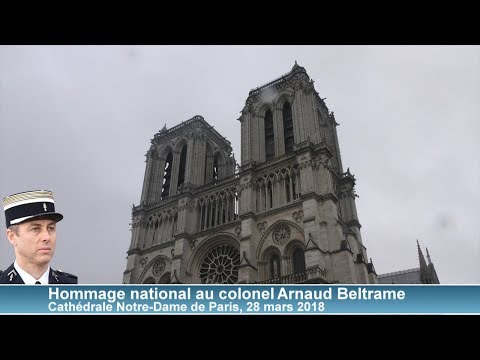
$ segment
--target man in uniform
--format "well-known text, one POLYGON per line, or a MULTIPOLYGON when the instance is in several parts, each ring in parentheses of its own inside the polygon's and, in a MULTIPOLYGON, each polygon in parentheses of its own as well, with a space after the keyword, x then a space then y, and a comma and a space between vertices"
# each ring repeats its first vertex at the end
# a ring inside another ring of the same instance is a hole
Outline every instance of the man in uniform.
POLYGON ((0 272, 0 284, 78 284, 77 276, 57 270, 54 270, 49 266, 54 254, 56 243, 56 224, 63 219, 63 215, 55 211, 53 192, 45 190, 34 190, 8 196, 3 200, 6 222, 6 237, 15 249, 15 261, 5 270, 0 272))

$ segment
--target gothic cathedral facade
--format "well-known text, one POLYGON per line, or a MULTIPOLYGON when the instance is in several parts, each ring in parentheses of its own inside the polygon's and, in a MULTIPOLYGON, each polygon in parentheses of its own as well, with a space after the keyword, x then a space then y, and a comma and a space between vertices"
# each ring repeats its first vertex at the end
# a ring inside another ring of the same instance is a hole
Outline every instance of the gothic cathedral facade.
POLYGON ((153 138, 146 156, 146 167, 140 204, 132 208, 131 243, 127 253, 127 264, 123 279, 124 284, 160 284, 171 283, 194 284, 291 284, 309 283, 378 284, 377 275, 362 240, 355 202, 355 177, 343 169, 336 130, 337 122, 317 92, 305 69, 296 63, 290 72, 264 85, 250 91, 239 119, 241 126, 241 165, 237 166, 230 142, 210 126, 202 116, 196 116, 169 129, 165 126, 153 138))

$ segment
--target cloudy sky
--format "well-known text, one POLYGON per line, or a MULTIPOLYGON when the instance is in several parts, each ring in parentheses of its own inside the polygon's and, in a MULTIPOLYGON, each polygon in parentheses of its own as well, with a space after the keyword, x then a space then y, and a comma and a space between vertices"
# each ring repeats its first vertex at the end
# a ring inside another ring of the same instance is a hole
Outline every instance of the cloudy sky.
MULTIPOLYGON (((306 69, 320 95, 335 114, 343 165, 357 178, 357 207, 364 244, 378 274, 418 267, 416 238, 424 251, 427 246, 441 283, 448 284, 480 284, 480 59, 480 46, 365 46, 102 46, 0 46, 0 197, 34 188, 54 190, 56 207, 66 217, 58 226, 57 248, 52 266, 78 275, 81 284, 121 284, 131 235, 130 228, 132 204, 138 205, 142 189, 146 153, 153 137, 165 124, 169 128, 196 115, 201 115, 232 143, 236 159, 240 160, 240 124, 237 120, 250 90, 289 72, 296 61, 306 69)), ((0 268, 6 269, 14 260, 14 251, 3 234, 0 243, 0 268)), ((0 227, 5 229, 5 218, 1 216, 0 227)))

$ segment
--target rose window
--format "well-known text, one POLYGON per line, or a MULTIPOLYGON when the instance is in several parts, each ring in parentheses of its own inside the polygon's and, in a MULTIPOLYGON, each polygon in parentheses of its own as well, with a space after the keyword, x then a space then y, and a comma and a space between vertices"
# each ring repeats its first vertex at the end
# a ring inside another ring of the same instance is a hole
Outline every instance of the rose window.
POLYGON ((274 232, 273 237, 273 241, 277 244, 282 245, 286 243, 289 240, 291 232, 289 227, 285 225, 279 228, 274 232))
POLYGON ((209 254, 205 258, 200 269, 200 279, 203 284, 236 284, 238 281, 238 268, 240 261, 239 251, 231 245, 224 244, 218 246, 211 250, 209 254))
POLYGON ((158 276, 162 273, 165 268, 166 264, 164 260, 158 259, 154 264, 152 270, 152 272, 154 276, 158 276))

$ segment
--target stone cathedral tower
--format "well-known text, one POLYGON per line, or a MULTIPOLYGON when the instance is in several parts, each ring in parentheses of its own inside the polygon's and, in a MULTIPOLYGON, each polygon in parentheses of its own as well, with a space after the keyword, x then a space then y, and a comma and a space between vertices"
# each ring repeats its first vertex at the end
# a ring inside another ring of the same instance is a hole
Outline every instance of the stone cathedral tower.
POLYGON ((362 241, 355 203, 355 177, 348 171, 343 170, 334 117, 316 91, 305 69, 296 63, 290 72, 262 86, 250 91, 239 119, 241 126, 241 166, 237 166, 230 143, 200 116, 196 116, 170 129, 164 128, 155 134, 146 157, 146 168, 140 204, 132 208, 132 235, 123 283, 138 283, 234 284, 241 283, 378 283, 377 276, 362 241))

